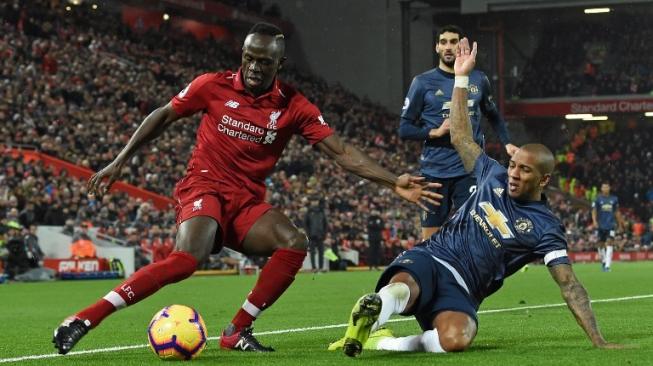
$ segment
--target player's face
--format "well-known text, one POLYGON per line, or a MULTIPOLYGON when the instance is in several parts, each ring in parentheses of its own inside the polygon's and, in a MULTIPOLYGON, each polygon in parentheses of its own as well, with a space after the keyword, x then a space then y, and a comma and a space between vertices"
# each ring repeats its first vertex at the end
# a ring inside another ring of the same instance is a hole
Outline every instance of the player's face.
POLYGON ((267 91, 272 84, 281 65, 283 58, 283 48, 281 41, 277 41, 275 37, 256 33, 248 35, 244 43, 243 48, 241 64, 242 76, 245 87, 248 91, 255 95, 259 95, 267 91))
POLYGON ((508 191, 511 198, 522 200, 539 200, 543 189, 549 181, 550 175, 542 175, 537 168, 537 157, 532 153, 523 149, 519 149, 510 160, 508 170, 508 191))
POLYGON ((455 57, 458 46, 459 39, 459 35, 456 33, 449 32, 445 32, 439 36, 439 39, 435 49, 438 54, 440 61, 449 67, 453 67, 455 61, 455 57))
POLYGON ((601 193, 606 196, 610 194, 610 185, 605 183, 601 185, 601 193))

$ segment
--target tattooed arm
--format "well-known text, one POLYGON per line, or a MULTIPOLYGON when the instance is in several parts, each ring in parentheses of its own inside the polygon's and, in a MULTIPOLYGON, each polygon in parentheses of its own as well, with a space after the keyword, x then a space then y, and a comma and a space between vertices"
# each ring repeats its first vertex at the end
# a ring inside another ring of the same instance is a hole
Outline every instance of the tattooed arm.
MULTIPOLYGON (((476 160, 482 152, 481 148, 473 139, 472 129, 467 104, 468 92, 465 83, 459 84, 456 80, 452 94, 450 116, 450 135, 452 144, 460 156, 465 169, 468 172, 473 171, 476 160)), ((477 49, 476 41, 474 42, 473 49, 470 50, 468 39, 463 38, 459 43, 454 66, 457 81, 459 78, 468 80, 469 75, 474 68, 477 49)))
POLYGON ((563 298, 579 324, 587 334, 594 346, 601 348, 623 348, 620 345, 607 342, 603 337, 599 329, 591 306, 589 297, 586 290, 576 277, 570 264, 560 264, 548 268, 553 278, 560 287, 563 298))

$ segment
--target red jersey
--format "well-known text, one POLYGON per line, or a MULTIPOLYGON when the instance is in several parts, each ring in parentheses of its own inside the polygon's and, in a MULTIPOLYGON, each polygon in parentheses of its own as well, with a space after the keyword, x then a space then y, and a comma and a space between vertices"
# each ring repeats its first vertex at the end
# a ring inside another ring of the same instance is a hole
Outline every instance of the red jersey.
POLYGON ((188 173, 200 174, 214 180, 236 179, 243 183, 255 182, 261 184, 271 172, 292 135, 298 134, 304 137, 310 144, 314 144, 331 135, 333 131, 324 121, 318 108, 292 87, 275 79, 271 91, 258 97, 254 97, 245 90, 240 72, 227 71, 222 73, 212 73, 199 76, 170 101, 178 116, 187 116, 199 111, 203 111, 202 121, 197 132, 196 143, 188 168, 188 173))

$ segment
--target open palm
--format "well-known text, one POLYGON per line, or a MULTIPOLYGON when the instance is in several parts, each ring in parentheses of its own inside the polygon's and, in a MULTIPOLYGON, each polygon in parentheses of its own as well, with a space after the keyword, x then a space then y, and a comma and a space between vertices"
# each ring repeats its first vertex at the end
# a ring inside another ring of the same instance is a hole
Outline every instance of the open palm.
POLYGON ((455 75, 462 76, 468 76, 474 68, 477 51, 477 43, 474 41, 473 46, 470 50, 469 40, 466 37, 461 39, 458 45, 454 67, 455 75))

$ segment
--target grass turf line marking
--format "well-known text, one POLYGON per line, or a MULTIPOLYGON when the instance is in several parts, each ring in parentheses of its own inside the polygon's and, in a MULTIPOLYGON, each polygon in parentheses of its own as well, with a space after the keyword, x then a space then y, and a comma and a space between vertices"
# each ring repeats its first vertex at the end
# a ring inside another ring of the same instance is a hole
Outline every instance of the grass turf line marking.
MULTIPOLYGON (((346 323, 338 324, 299 328, 269 331, 254 333, 258 336, 302 332, 347 327, 346 323)), ((547 304, 498 309, 479 310, 478 314, 490 314, 526 310, 552 308, 566 306, 566 303, 557 303, 553 304, 547 304)), ((149 347, 147 343, 138 345, 120 346, 69 352, 66 356, 101 353, 124 350, 143 348, 149 347)), ((16 362, 60 357, 64 356, 56 353, 48 354, 34 355, 0 359, 0 363, 16 362)), ((591 303, 602 303, 626 301, 653 298, 653 293, 646 295, 641 295, 625 297, 591 300, 591 303)), ((389 320, 388 322, 398 322, 414 320, 413 316, 403 318, 389 320)), ((217 340, 219 337, 208 337, 207 341, 217 340)))

